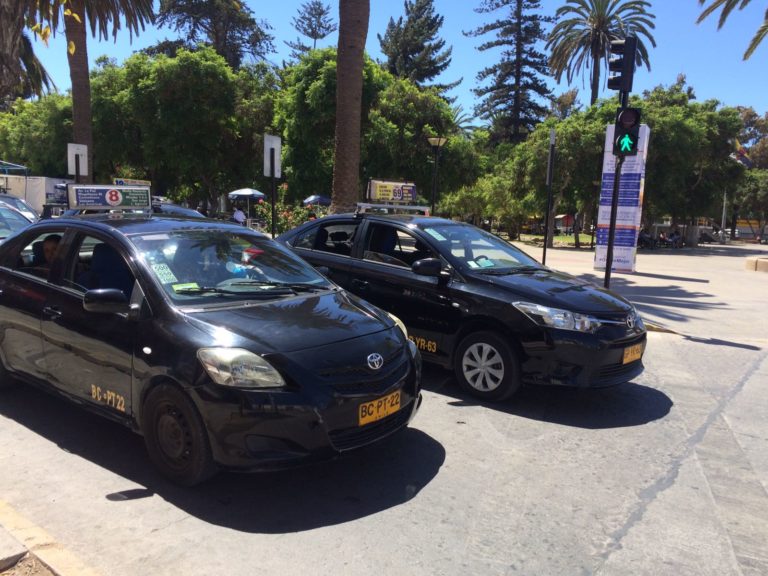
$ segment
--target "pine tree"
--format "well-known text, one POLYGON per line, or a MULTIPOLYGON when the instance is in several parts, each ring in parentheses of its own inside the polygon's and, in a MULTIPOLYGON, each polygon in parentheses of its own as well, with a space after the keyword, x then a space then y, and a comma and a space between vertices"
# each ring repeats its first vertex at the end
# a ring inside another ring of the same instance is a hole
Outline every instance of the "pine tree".
POLYGON ((481 85, 472 91, 483 100, 475 107, 475 112, 479 117, 493 120, 492 130, 496 140, 518 141, 523 139, 548 112, 548 104, 551 94, 542 77, 548 75, 547 57, 536 49, 536 43, 547 39, 542 24, 554 22, 554 18, 540 15, 540 0, 482 0, 481 6, 474 10, 479 13, 490 13, 504 8, 502 18, 464 34, 468 36, 476 37, 491 33, 495 34, 495 38, 481 44, 477 49, 483 51, 500 47, 504 49, 499 62, 480 71, 476 78, 481 85), (481 84, 490 79, 488 84, 481 84))
MULTIPOLYGON (((452 48, 445 49, 445 41, 436 37, 444 21, 443 17, 434 13, 433 0, 404 0, 405 18, 399 17, 396 23, 391 17, 384 36, 378 35, 382 52, 387 58, 386 67, 395 76, 409 79, 418 85, 423 85, 443 72, 450 65, 452 48)), ((449 85, 438 85, 439 90, 446 90, 459 84, 460 80, 449 85)))
POLYGON ((330 15, 331 10, 329 5, 325 5, 319 0, 310 0, 301 5, 298 17, 294 17, 292 21, 294 27, 299 33, 308 38, 312 39, 312 46, 303 43, 299 37, 295 42, 289 41, 284 42, 292 49, 292 58, 298 58, 304 53, 317 47, 317 41, 323 39, 331 33, 337 30, 337 26, 333 21, 330 15))

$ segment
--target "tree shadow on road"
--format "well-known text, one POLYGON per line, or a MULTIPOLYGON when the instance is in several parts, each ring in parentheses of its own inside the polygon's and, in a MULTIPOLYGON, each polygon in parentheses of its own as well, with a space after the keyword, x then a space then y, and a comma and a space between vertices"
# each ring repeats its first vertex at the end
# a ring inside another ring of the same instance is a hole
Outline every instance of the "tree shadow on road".
POLYGON ((86 411, 64 400, 34 388, 19 384, 0 394, 0 414, 44 437, 60 447, 143 487, 104 495, 109 501, 125 501, 158 495, 187 513, 206 522, 245 532, 273 534, 302 531, 348 522, 392 508, 410 500, 437 475, 445 459, 445 450, 435 439, 417 429, 409 428, 384 441, 333 461, 285 471, 243 474, 224 471, 204 484, 190 489, 177 487, 160 476, 149 462, 142 438, 124 427, 86 411))
POLYGON ((457 407, 482 405, 486 408, 529 419, 587 429, 608 429, 643 425, 667 416, 673 405, 672 400, 661 391, 637 383, 629 383, 607 388, 581 389, 551 386, 524 386, 509 400, 498 403, 482 402, 459 389, 458 385, 450 372, 430 367, 425 388, 455 398, 450 404, 457 407))

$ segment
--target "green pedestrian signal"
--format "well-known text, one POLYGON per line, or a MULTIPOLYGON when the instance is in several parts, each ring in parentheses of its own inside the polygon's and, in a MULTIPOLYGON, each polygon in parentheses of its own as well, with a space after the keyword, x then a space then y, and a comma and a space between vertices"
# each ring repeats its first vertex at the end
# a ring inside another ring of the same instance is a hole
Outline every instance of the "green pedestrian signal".
POLYGON ((634 143, 631 137, 627 133, 620 139, 620 149, 622 153, 630 153, 633 148, 634 143))
POLYGON ((613 154, 616 156, 630 156, 637 155, 639 138, 641 111, 637 108, 619 108, 617 111, 615 124, 613 154))

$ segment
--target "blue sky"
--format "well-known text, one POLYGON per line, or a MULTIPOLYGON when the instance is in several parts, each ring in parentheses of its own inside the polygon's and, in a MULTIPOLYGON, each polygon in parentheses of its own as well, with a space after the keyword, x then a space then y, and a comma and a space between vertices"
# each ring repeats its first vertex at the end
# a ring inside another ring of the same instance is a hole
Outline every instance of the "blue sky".
MULTIPOLYGON (((658 46, 650 49, 651 71, 643 68, 635 72, 634 94, 656 86, 673 84, 680 73, 685 74, 699 100, 716 99, 726 105, 752 106, 761 116, 768 111, 768 38, 764 41, 748 61, 744 62, 741 57, 764 17, 765 5, 761 2, 753 2, 742 11, 734 11, 722 29, 717 30, 718 12, 697 26, 696 21, 701 9, 697 0, 651 0, 651 12, 656 15, 654 36, 658 46)), ((465 37, 462 33, 494 19, 495 14, 476 14, 473 9, 480 4, 480 0, 434 0, 435 10, 446 18, 440 34, 453 49, 452 63, 439 80, 447 83, 463 77, 463 83, 452 92, 467 113, 472 113, 476 101, 472 92, 478 71, 494 62, 496 54, 476 51, 483 38, 465 37)), ((303 0, 282 0, 278 2, 259 0, 244 0, 258 18, 265 19, 272 25, 277 51, 269 60, 278 64, 288 57, 290 50, 283 42, 298 37, 291 21, 296 15, 303 0)), ((128 33, 121 33, 116 42, 89 40, 88 49, 91 62, 101 55, 107 55, 122 63, 132 52, 174 35, 171 30, 151 28, 145 31, 130 43, 128 33)), ((48 70, 60 91, 68 90, 70 85, 63 30, 46 47, 39 40, 35 46, 36 53, 48 70)), ((371 0, 371 11, 367 47, 368 53, 375 59, 382 59, 377 34, 383 35, 390 17, 400 17, 404 11, 402 0, 371 0)), ((588 78, 574 79, 574 87, 579 88, 579 99, 584 105, 589 99, 588 78)), ((563 0, 542 0, 542 13, 552 16, 563 0)), ((569 89, 564 80, 559 85, 549 78, 549 85, 557 95, 569 89)), ((338 21, 338 0, 323 0, 331 6, 333 17, 338 21)), ((319 46, 336 45, 337 38, 335 33, 321 42, 319 46)), ((601 97, 612 96, 615 92, 602 89, 601 97)))

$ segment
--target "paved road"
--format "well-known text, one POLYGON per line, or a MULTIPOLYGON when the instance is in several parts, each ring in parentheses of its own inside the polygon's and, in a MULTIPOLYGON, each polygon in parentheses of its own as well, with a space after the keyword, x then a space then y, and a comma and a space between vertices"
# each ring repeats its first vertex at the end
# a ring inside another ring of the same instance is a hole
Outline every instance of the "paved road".
MULTIPOLYGON (((744 257, 756 248, 730 246, 639 254, 637 275, 614 274, 611 287, 635 301, 646 319, 671 331, 650 333, 645 373, 631 384, 596 392, 527 388, 510 403, 484 406, 458 392, 449 372, 428 370, 423 408, 409 432, 355 457, 301 471, 255 476, 224 474, 194 491, 168 486, 149 466, 140 440, 121 428, 24 386, 0 397, 0 519, 10 534, 44 557, 52 550, 64 574, 143 575, 184 574, 315 574, 490 575, 501 574, 768 575, 768 397, 768 335, 765 321, 768 274, 744 271, 744 257)), ((602 272, 592 271, 589 251, 548 250, 547 264, 602 283, 602 272)), ((525 249, 539 259, 541 249, 525 249)))

